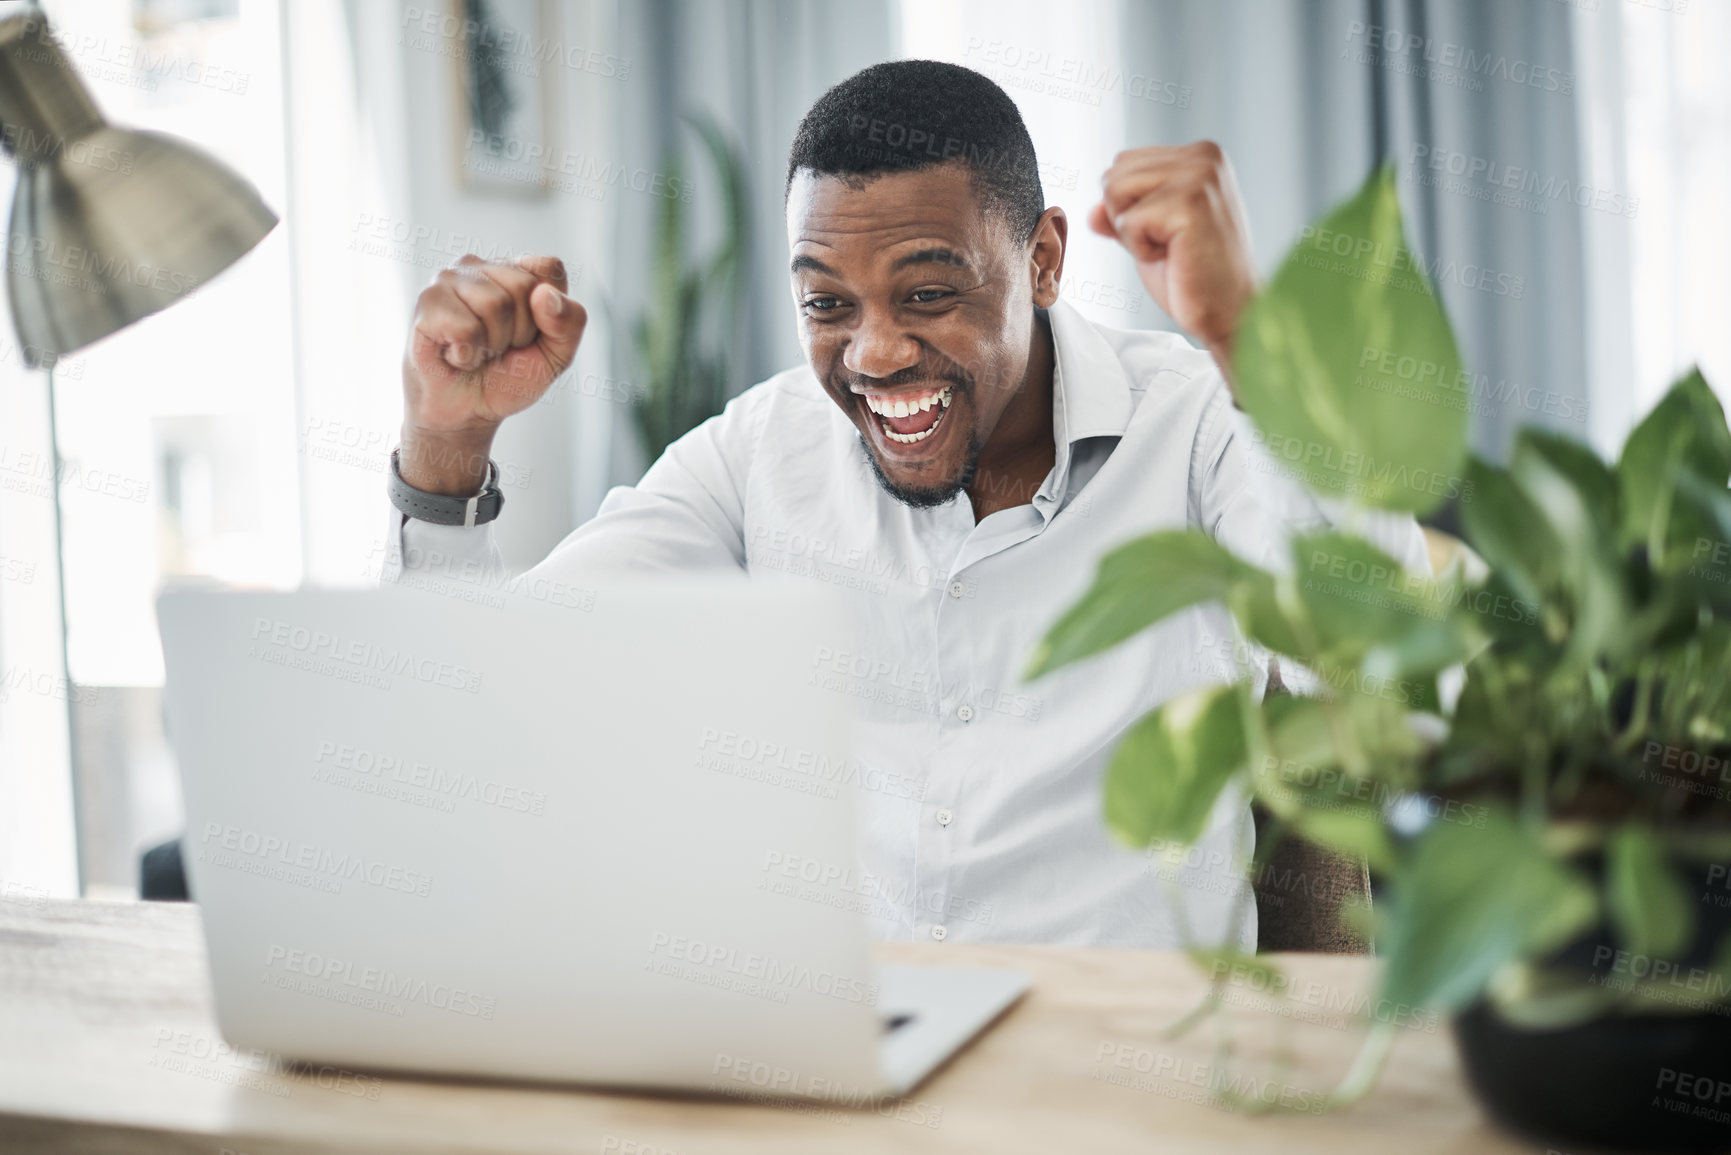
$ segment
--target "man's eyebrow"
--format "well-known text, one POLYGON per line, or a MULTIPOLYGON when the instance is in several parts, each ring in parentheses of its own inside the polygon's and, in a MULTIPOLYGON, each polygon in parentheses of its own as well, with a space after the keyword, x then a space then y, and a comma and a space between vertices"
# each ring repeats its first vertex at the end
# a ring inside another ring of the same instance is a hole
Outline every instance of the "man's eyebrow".
POLYGON ((796 274, 802 271, 809 270, 826 274, 833 276, 837 275, 834 270, 816 258, 805 254, 794 256, 790 268, 790 273, 796 274))
POLYGON ((911 266, 921 264, 940 264, 963 269, 968 269, 968 263, 963 256, 950 249, 942 247, 928 247, 906 255, 896 260, 891 271, 898 271, 911 266))
MULTIPOLYGON (((937 264, 964 269, 969 267, 965 258, 953 250, 942 247, 929 247, 905 255, 897 259, 892 266, 892 271, 898 271, 919 264, 937 264)), ((808 270, 834 276, 838 275, 832 268, 811 255, 801 254, 793 258, 790 267, 790 273, 795 274, 808 270)))

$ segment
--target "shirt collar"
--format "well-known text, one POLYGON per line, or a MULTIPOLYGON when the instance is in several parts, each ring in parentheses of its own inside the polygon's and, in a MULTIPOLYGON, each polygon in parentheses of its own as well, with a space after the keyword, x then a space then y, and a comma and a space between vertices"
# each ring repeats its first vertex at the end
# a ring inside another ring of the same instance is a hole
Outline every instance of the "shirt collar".
POLYGON ((1133 408, 1130 386, 1120 359, 1097 328, 1061 298, 1048 311, 1055 350, 1054 381, 1054 427, 1059 451, 1069 442, 1096 436, 1121 436, 1127 427, 1133 408))
POLYGON ((1061 298, 1047 311, 1054 346, 1053 421, 1055 448, 1054 467, 1035 497, 1034 506, 1047 516, 1067 494, 1073 443, 1098 436, 1122 437, 1133 409, 1129 382, 1117 354, 1095 326, 1061 298))

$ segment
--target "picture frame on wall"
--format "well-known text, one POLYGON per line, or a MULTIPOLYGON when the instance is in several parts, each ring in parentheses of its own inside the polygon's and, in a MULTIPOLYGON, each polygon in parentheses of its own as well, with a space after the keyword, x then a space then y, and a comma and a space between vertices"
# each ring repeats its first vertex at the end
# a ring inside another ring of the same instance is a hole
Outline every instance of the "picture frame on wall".
POLYGON ((548 196, 546 175, 557 163, 549 160, 558 136, 555 120, 558 53, 546 49, 555 36, 556 16, 552 0, 449 0, 452 36, 440 38, 449 46, 454 80, 456 181, 463 190, 479 194, 538 200, 548 196))

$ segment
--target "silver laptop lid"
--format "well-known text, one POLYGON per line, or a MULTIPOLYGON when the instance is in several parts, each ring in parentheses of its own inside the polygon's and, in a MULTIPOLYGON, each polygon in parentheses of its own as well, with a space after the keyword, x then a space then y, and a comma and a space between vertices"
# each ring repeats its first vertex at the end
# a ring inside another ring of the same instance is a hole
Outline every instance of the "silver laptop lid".
POLYGON ((710 1088, 731 1063, 767 1063, 847 1086, 879 1089, 877 996, 858 915, 766 885, 773 861, 853 862, 851 790, 836 785, 852 741, 846 700, 805 683, 815 638, 843 644, 844 615, 823 589, 768 588, 742 581, 677 580, 598 588, 555 599, 489 597, 490 605, 399 589, 357 592, 170 591, 158 603, 167 667, 167 719, 185 790, 189 881, 203 914, 219 1021, 230 1043, 320 1062, 628 1085, 710 1088))

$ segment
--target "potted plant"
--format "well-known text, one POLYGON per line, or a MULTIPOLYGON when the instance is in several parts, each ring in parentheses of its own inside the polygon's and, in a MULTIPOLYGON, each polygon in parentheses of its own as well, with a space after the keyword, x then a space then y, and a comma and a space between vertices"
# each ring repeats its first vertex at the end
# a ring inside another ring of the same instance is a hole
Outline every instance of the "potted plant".
MULTIPOLYGON (((1450 1014, 1467 1079, 1493 1117, 1538 1139, 1659 1150, 1731 1148, 1731 566, 1731 436, 1721 407, 1698 371, 1685 376, 1631 434, 1614 465, 1581 443, 1533 428, 1522 430, 1505 465, 1467 452, 1465 401, 1482 383, 1462 370, 1449 322, 1405 241, 1392 169, 1385 168, 1305 235, 1247 311, 1232 354, 1236 392, 1269 456, 1340 507, 1345 525, 1369 509, 1422 513, 1453 497, 1472 553, 1437 576, 1414 574, 1354 534, 1332 531, 1297 537, 1289 566, 1272 573, 1235 557, 1199 530, 1157 531, 1104 557, 1091 589, 1052 626, 1029 667, 1033 677, 1107 649, 1171 614, 1211 601, 1224 605, 1249 643, 1274 654, 1296 694, 1260 696, 1250 683, 1205 686, 1163 703, 1126 732, 1108 767, 1104 806, 1110 829, 1134 846, 1193 841, 1228 785, 1258 798, 1274 818, 1255 860, 1287 832, 1370 862, 1384 896, 1364 917, 1381 957, 1381 998, 1450 1014)), ((1330 1101, 1347 1102, 1371 1084, 1395 1028, 1372 1023, 1359 1063, 1330 1101)), ((1219 980, 1221 952, 1193 951, 1219 980)))

